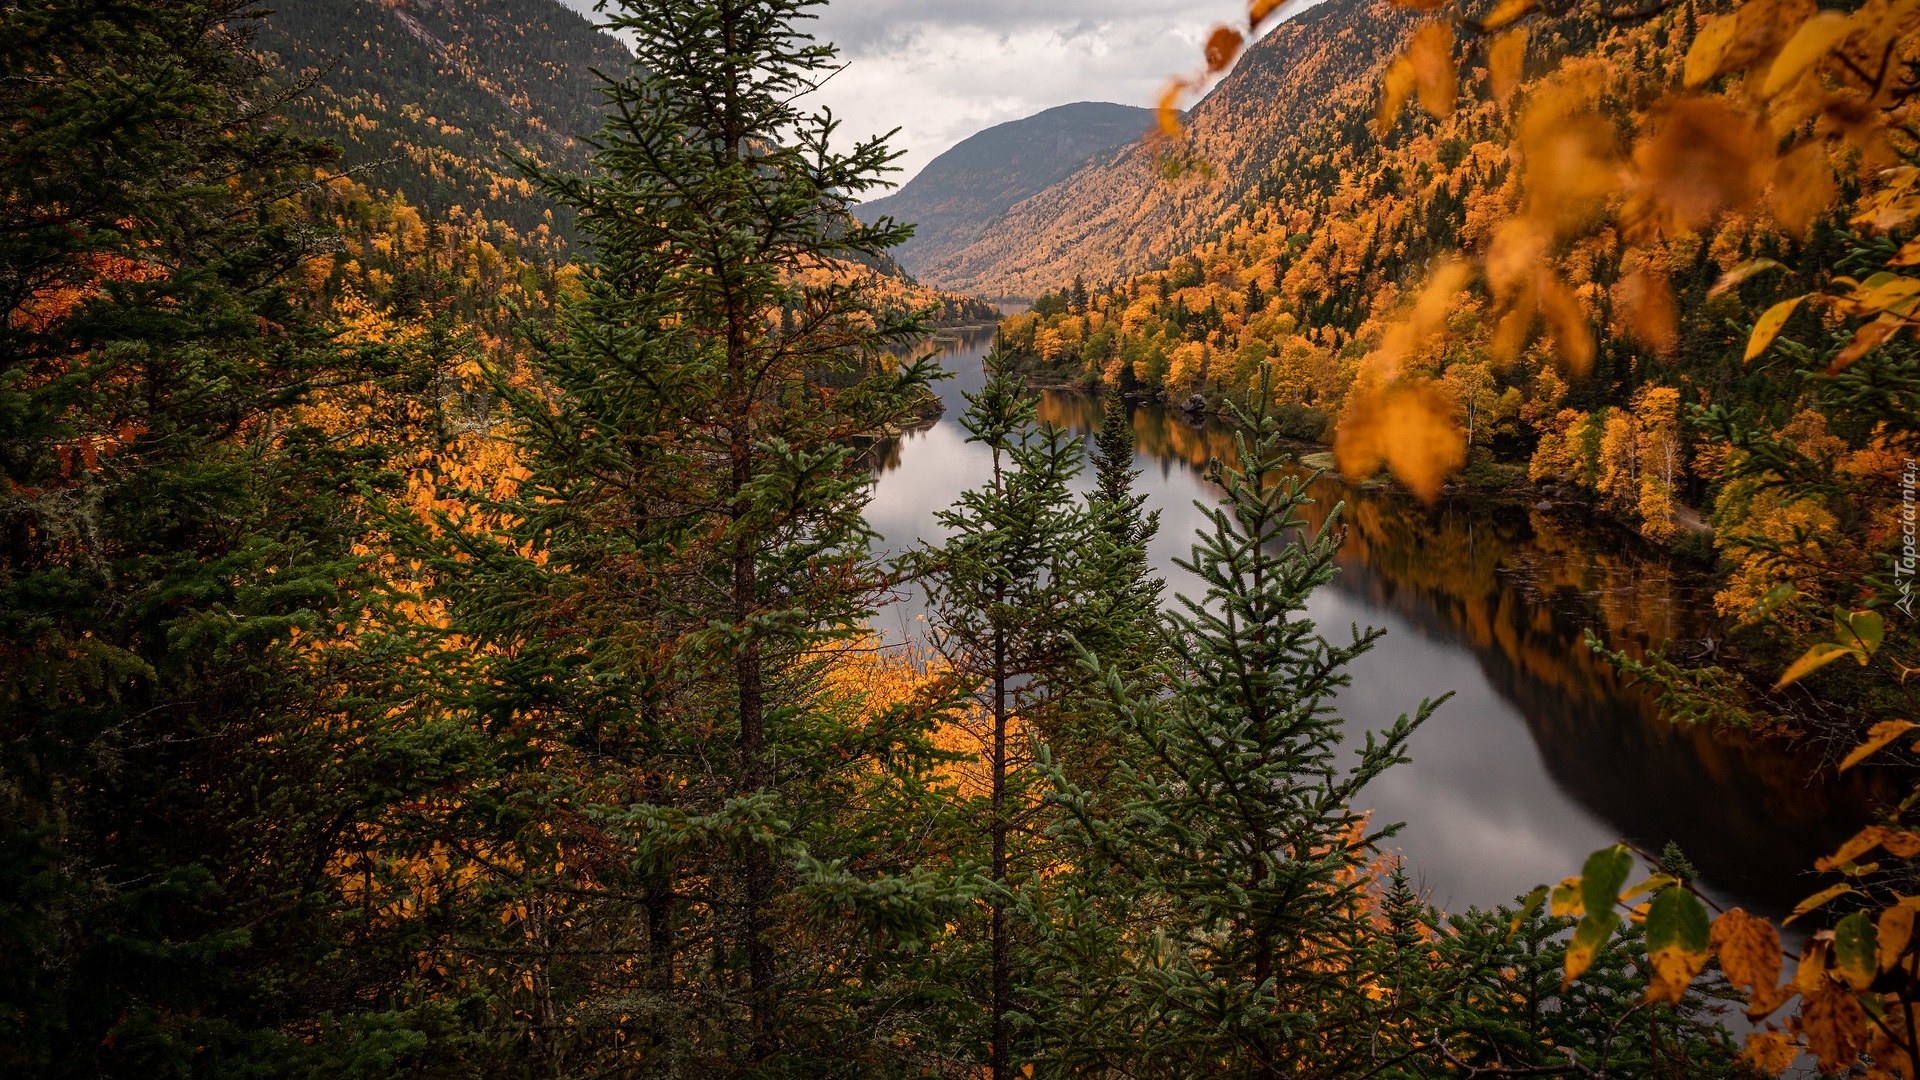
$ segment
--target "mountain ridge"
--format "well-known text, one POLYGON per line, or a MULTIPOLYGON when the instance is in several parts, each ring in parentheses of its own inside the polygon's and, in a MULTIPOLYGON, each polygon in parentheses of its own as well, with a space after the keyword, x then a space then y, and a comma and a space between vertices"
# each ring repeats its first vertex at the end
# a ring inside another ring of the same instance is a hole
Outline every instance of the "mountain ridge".
POLYGON ((1326 0, 1279 25, 1253 45, 1233 70, 1189 112, 1190 150, 1213 174, 1169 181, 1158 157, 1162 149, 1140 139, 1129 142, 1016 204, 966 241, 913 268, 925 279, 941 286, 982 295, 1034 297, 1081 273, 1093 280, 1112 280, 1163 265, 1227 227, 1276 161, 1313 149, 1368 139, 1380 72, 1418 16, 1383 0, 1326 0))
POLYGON ((1137 141, 1154 121, 1151 110, 1112 103, 1085 101, 1056 106, 1028 117, 983 129, 946 151, 894 193, 858 206, 855 213, 869 223, 883 215, 918 225, 916 236, 895 251, 897 259, 912 272, 941 260, 971 243, 1012 207, 1062 181, 1121 146, 1137 141))

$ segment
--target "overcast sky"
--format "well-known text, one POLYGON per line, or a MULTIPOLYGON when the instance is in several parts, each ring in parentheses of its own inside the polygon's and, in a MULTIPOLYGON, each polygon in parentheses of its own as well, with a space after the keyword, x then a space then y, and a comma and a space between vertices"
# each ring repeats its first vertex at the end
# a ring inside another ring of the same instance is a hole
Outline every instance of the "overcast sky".
MULTIPOLYGON (((981 129, 1074 101, 1104 101, 1151 107, 1170 75, 1191 70, 1199 63, 1202 39, 1214 22, 1230 19, 1243 10, 1242 0, 836 0, 822 10, 812 32, 837 43, 848 66, 819 92, 818 98, 845 120, 844 134, 864 136, 901 128, 894 144, 904 151, 902 182, 946 149, 981 129)), ((594 0, 561 0, 591 16, 594 0)))

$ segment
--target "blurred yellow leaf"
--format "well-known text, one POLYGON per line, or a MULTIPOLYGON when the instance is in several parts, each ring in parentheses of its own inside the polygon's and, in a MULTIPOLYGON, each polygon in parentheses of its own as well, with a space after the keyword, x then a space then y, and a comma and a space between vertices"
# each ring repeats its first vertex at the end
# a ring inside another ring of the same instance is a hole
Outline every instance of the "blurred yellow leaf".
POLYGON ((1759 273, 1775 269, 1785 269, 1784 265, 1773 259, 1757 258, 1744 261, 1720 276, 1707 293, 1709 299, 1716 297, 1738 286, 1759 273))
POLYGON ((1621 283, 1628 327, 1636 339, 1660 355, 1670 354, 1678 343, 1678 307, 1667 278, 1642 266, 1628 275, 1621 283))
POLYGON ((1538 5, 1537 0, 1502 0, 1477 24, 1481 33, 1489 33, 1503 28, 1537 9, 1538 5))
POLYGON ((1868 738, 1847 755, 1839 765, 1839 771, 1843 773, 1893 742, 1906 732, 1920 726, 1905 720, 1891 719, 1877 723, 1870 728, 1868 738))
POLYGON ((1807 297, 1803 295, 1775 304, 1766 311, 1757 322, 1750 338, 1743 358, 1744 362, 1750 362, 1766 351, 1795 310, 1807 297))
POLYGON ((1585 376, 1592 368, 1596 347, 1588 320, 1573 292, 1550 269, 1542 268, 1535 277, 1541 310, 1553 334, 1557 354, 1568 371, 1577 376, 1585 376))
POLYGON ((1735 15, 1722 15, 1711 18, 1698 29, 1684 63, 1683 82, 1686 87, 1698 87, 1722 72, 1723 59, 1734 40, 1737 24, 1735 15))
POLYGON ((1758 117, 1733 107, 1724 98, 1698 95, 1669 100, 1654 120, 1651 132, 1637 143, 1633 152, 1634 202, 1628 213, 1635 224, 1653 227, 1669 235, 1692 230, 1725 211, 1744 209, 1755 202, 1773 173, 1775 140, 1758 117))
POLYGON ((1848 16, 1836 11, 1822 11, 1808 18, 1786 42, 1774 60, 1761 87, 1762 96, 1770 98, 1796 80, 1808 69, 1822 60, 1853 31, 1852 21, 1848 16))
POLYGON ((1443 390, 1428 382, 1402 382, 1381 390, 1356 391, 1344 412, 1336 433, 1334 451, 1339 468, 1350 480, 1370 479, 1384 463, 1415 495, 1430 503, 1437 498, 1445 478, 1466 464, 1464 436, 1454 417, 1454 402, 1443 390))
POLYGON ((1179 110, 1179 104, 1187 90, 1186 82, 1176 79, 1164 89, 1158 103, 1156 114, 1159 128, 1162 134, 1168 137, 1178 137, 1183 131, 1179 110))
POLYGON ((1584 905, 1580 877, 1567 877, 1550 891, 1550 914, 1556 917, 1565 917, 1578 918, 1584 914, 1584 905))
POLYGON ((1808 139, 1796 146, 1779 160, 1774 170, 1769 202, 1775 217, 1787 231, 1805 237, 1816 219, 1833 205, 1837 190, 1824 139, 1808 139))
POLYGON ((1454 37, 1451 23, 1435 20, 1424 25, 1416 32, 1408 49, 1407 56, 1414 70, 1418 98, 1422 108, 1437 118, 1451 116, 1458 94, 1458 81, 1453 57, 1454 37))
POLYGON ((1677 879, 1664 873, 1657 873, 1645 880, 1627 889, 1620 894, 1620 901, 1629 902, 1640 896, 1668 886, 1677 884, 1677 879))
POLYGON ((1822 1073, 1842 1073, 1864 1045, 1868 1021, 1857 996, 1828 975, 1828 962, 1832 949, 1831 942, 1817 938, 1809 943, 1802 956, 1794 982, 1802 997, 1798 1015, 1793 1018, 1793 1024, 1817 1058, 1822 1073))
POLYGON ((1383 96, 1376 115, 1376 126, 1379 133, 1385 135, 1397 121, 1407 99, 1415 89, 1417 79, 1414 65, 1406 56, 1399 56, 1389 65, 1383 75, 1383 96))
POLYGON ((1251 0, 1249 7, 1249 24, 1256 28, 1282 6, 1285 0, 1251 0))
POLYGON ((1829 376, 1837 374, 1893 336, 1896 332, 1906 325, 1905 319, 1896 313, 1888 313, 1858 329, 1848 343, 1832 361, 1826 371, 1829 376))
POLYGON ((1749 67, 1774 56, 1816 10, 1813 0, 1748 0, 1734 12, 1714 18, 1700 27, 1684 63, 1683 80, 1687 87, 1698 87, 1720 74, 1749 67))
POLYGON ((1904 244, 1890 261, 1889 265, 1898 266, 1907 266, 1920 265, 1920 237, 1916 237, 1904 244))
POLYGON ((1245 39, 1239 32, 1231 28, 1222 25, 1215 27, 1210 34, 1205 47, 1205 56, 1208 73, 1215 73, 1225 70, 1239 54, 1245 39))
POLYGON ((1490 89, 1496 103, 1505 108, 1522 81, 1528 36, 1528 29, 1522 27, 1507 31, 1495 39, 1488 52, 1488 65, 1490 89))

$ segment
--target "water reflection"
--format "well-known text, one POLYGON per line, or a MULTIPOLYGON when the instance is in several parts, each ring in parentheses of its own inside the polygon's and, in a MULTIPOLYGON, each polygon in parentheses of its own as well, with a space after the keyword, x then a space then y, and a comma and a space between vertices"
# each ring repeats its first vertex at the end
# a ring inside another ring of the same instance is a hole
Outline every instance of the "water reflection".
MULTIPOLYGON (((1868 773, 1836 779, 1812 775, 1799 758, 1755 742, 1675 729, 1660 720, 1643 694, 1625 688, 1581 644, 1589 626, 1616 647, 1637 650, 1662 640, 1695 641, 1704 635, 1711 588, 1625 534, 1574 513, 1455 499, 1429 509, 1407 498, 1322 478, 1314 484, 1316 526, 1336 503, 1346 505, 1340 576, 1309 607, 1325 634, 1339 637, 1350 625, 1385 627, 1389 636, 1354 668, 1354 685, 1339 702, 1355 731, 1382 726, 1429 695, 1456 694, 1412 743, 1413 762, 1378 780, 1365 794, 1382 820, 1408 823, 1394 843, 1438 903, 1451 907, 1502 902, 1538 882, 1575 872, 1585 852, 1622 838, 1654 851, 1675 840, 1701 869, 1705 886, 1722 899, 1778 916, 1810 890, 1806 870, 1891 794, 1887 782, 1868 773)), ((949 339, 945 419, 888 447, 869 517, 891 550, 938 537, 932 515, 988 473, 987 457, 957 426, 963 391, 980 385, 978 361, 991 336, 949 339)), ((1175 591, 1197 585, 1174 565, 1203 519, 1193 500, 1211 503, 1220 495, 1201 475, 1210 458, 1233 461, 1234 440, 1228 428, 1144 405, 1134 410, 1142 491, 1163 522, 1149 556, 1175 591)), ((1042 399, 1041 417, 1085 435, 1098 421, 1099 402, 1085 395, 1050 390, 1042 399)), ((908 631, 921 608, 911 596, 889 613, 891 630, 908 631)))

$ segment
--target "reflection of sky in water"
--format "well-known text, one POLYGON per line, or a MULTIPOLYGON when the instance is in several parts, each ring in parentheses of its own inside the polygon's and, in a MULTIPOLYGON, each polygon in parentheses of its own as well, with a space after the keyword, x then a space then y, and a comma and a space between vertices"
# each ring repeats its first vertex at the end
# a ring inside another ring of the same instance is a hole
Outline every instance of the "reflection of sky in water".
MULTIPOLYGON (((1778 766, 1645 721, 1637 701, 1568 701, 1553 684, 1515 670, 1510 657, 1466 636, 1419 586, 1350 554, 1339 581, 1310 599, 1309 614, 1329 639, 1345 640, 1351 626, 1384 628, 1388 635, 1350 668, 1354 685, 1338 701, 1353 741, 1417 708, 1420 695, 1455 694, 1411 741, 1412 762, 1387 772, 1362 797, 1380 823, 1406 823, 1386 847, 1402 852, 1413 879, 1444 909, 1505 903, 1538 883, 1576 872, 1586 853, 1623 837, 1654 847, 1679 837, 1703 870, 1708 890, 1771 912, 1810 890, 1788 872, 1806 866, 1827 835, 1847 828, 1823 798, 1796 809, 1780 805, 1781 778, 1763 773, 1778 766), (1799 829, 1792 842, 1769 846, 1781 830, 1799 829)), ((945 362, 956 375, 939 388, 948 408, 940 423, 903 437, 878 484, 867 517, 881 536, 876 547, 895 554, 939 535, 934 516, 963 491, 990 476, 990 458, 957 424, 966 407, 962 392, 981 386, 978 359, 991 337, 983 333, 955 347, 945 362)), ((1173 595, 1197 584, 1172 561, 1189 554, 1195 530, 1206 522, 1195 498, 1211 503, 1218 495, 1184 459, 1151 456, 1144 447, 1136 460, 1139 490, 1162 520, 1148 554, 1173 595)), ((1495 579, 1501 594, 1488 608, 1535 617, 1546 600, 1517 588, 1503 574, 1495 579)), ((917 592, 880 613, 878 629, 898 636, 924 611, 917 592)), ((1549 629, 1575 638, 1584 617, 1577 612, 1549 629)), ((1192 439, 1191 431, 1175 427, 1157 432, 1192 439)), ((1549 633, 1549 648, 1567 649, 1549 633)))

